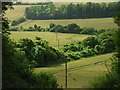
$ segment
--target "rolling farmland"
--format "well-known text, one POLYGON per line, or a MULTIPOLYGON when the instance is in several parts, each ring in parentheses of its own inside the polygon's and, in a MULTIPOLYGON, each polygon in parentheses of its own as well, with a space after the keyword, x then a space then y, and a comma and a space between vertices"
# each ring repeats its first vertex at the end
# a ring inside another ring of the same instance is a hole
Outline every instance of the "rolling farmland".
MULTIPOLYGON (((99 30, 100 29, 112 29, 117 28, 117 25, 114 23, 113 18, 94 18, 90 19, 71 19, 55 20, 27 20, 27 21, 22 23, 16 26, 21 26, 25 28, 27 28, 31 26, 35 26, 33 25, 36 24, 42 27, 49 27, 50 22, 51 23, 63 25, 67 25, 73 23, 74 23, 78 24, 81 28, 88 27, 92 27, 99 30)), ((9 10, 6 12, 6 16, 11 20, 13 20, 21 17, 25 15, 24 14, 25 8, 31 6, 29 5, 21 5, 17 6, 14 6, 14 10, 9 10)))
MULTIPOLYGON (((105 74, 107 71, 105 64, 101 61, 109 60, 110 56, 111 58, 113 54, 103 54, 105 55, 94 56, 96 57, 84 58, 80 59, 80 60, 68 62, 68 88, 86 88, 91 86, 89 85, 91 81, 95 79, 96 77, 105 75, 105 74), (85 65, 87 65, 89 66, 81 67, 85 65), (97 62, 101 62, 102 63, 97 63, 97 62)), ((35 73, 43 72, 47 72, 51 73, 57 78, 59 85, 64 87, 65 81, 65 75, 64 71, 65 72, 64 68, 65 68, 64 64, 60 64, 58 65, 47 67, 39 68, 35 68, 35 73)), ((107 61, 108 66, 110 63, 110 61, 107 61)))
MULTIPOLYGON (((64 12, 71 11, 79 12, 79 15, 73 13, 64 13, 62 7, 61 11, 67 16, 74 14, 73 17, 76 18, 75 15, 79 18, 85 18, 80 16, 85 16, 86 19, 59 19, 37 20, 27 20, 23 22, 18 18, 25 17, 25 8, 34 5, 14 5, 14 10, 6 10, 6 16, 10 21, 14 20, 16 26, 11 26, 14 24, 9 24, 11 29, 9 36, 11 40, 15 41, 15 43, 10 41, 3 37, 3 44, 5 45, 3 53, 3 58, 7 62, 3 62, 3 66, 8 66, 4 67, 5 73, 4 78, 3 76, 4 83, 3 87, 6 88, 6 86, 11 87, 21 87, 23 86, 29 88, 39 87, 45 85, 45 87, 52 83, 49 78, 42 76, 40 77, 39 73, 43 72, 44 73, 51 73, 56 79, 60 88, 65 88, 65 75, 67 75, 67 84, 67 88, 91 88, 91 82, 95 82, 95 79, 100 78, 106 77, 110 69, 112 71, 110 67, 114 65, 111 61, 112 56, 116 53, 115 48, 113 32, 112 31, 119 28, 114 22, 113 18, 92 18, 88 19, 88 18, 97 14, 91 13, 93 14, 84 14, 84 9, 85 12, 94 10, 94 6, 96 6, 94 11, 100 15, 105 16, 101 14, 109 15, 106 11, 112 10, 112 8, 109 8, 108 5, 105 6, 101 4, 100 7, 96 4, 91 8, 89 4, 85 6, 80 5, 81 9, 78 8, 76 9, 77 6, 73 5, 72 8, 66 8, 64 12), (25 38, 34 40, 37 36, 50 43, 48 47, 44 41, 36 42, 31 43, 31 42, 26 40, 24 44, 24 41, 22 46, 17 42, 21 39, 25 39, 25 38), (71 34, 72 31, 79 32, 86 32, 83 34, 71 34), (67 74, 65 72, 65 60, 69 60, 67 63, 67 74), (57 33, 54 31, 63 31, 67 32, 71 31, 70 33, 57 33), (95 30, 86 29, 87 30, 81 28, 94 28, 95 30), (85 39, 88 37, 91 37, 84 41, 85 42, 79 42, 85 39), (60 25, 67 26, 65 27, 60 27, 56 25, 60 25), (107 30, 108 29, 113 30, 109 32, 103 30, 107 30), (65 44, 71 44, 66 46, 64 50, 64 46, 65 44), (76 23, 77 25, 74 24, 69 26, 68 24, 73 24, 71 23, 76 23), (98 12, 101 7, 103 8, 99 13, 98 12), (96 30, 100 30, 100 35, 96 30), (32 68, 33 73, 29 72, 32 68), (82 11, 81 14, 77 9, 82 11), (106 6, 109 9, 105 9, 106 6), (49 27, 50 23, 51 25, 50 29, 49 27), (41 32, 45 30, 47 32, 41 32), (53 26, 51 23, 55 24, 53 26), (91 33, 93 30, 93 35, 91 33), (41 79, 43 81, 38 81, 41 79), (102 12, 105 10, 105 13, 102 12), (18 44, 20 47, 17 47, 18 44), (80 26, 80 28, 76 26, 80 26), (77 42, 77 44, 73 42, 77 42), (16 44, 14 48, 14 44, 16 44), (64 62, 62 63, 58 61, 64 62), (55 48, 56 50, 52 49, 55 48), (42 82, 45 81, 45 83, 42 82), (91 36, 96 36, 92 37, 91 36), (22 54, 21 52, 22 49, 22 54)), ((40 17, 45 16, 51 12, 47 6, 45 10, 43 8, 39 10, 39 6, 37 9, 29 10, 33 12, 35 11, 36 15, 30 13, 28 14, 35 17, 30 19, 46 19, 40 17), (38 13, 41 12, 47 11, 48 12, 41 15, 38 13)), ((55 2, 56 8, 63 4, 70 4, 65 2, 61 3, 55 2)), ((109 78, 111 87, 112 79, 117 82, 117 78, 109 78)), ((51 14, 50 18, 54 18, 54 14, 58 11, 60 11, 57 8, 53 15, 51 14)), ((57 16, 65 17, 61 14, 57 12, 56 17, 57 16)), ((10 30, 5 25, 6 30, 10 30)), ((107 84, 103 82, 103 86, 107 84)), ((116 83, 112 83, 114 87, 116 83)), ((75 1, 74 4, 78 4, 75 1)), ((64 18, 70 18, 66 17, 64 18)), ((106 16, 109 17, 111 16, 106 16)))
MULTIPOLYGON (((10 34, 12 40, 13 39, 16 41, 20 40, 18 39, 26 38, 35 39, 35 37, 41 37, 43 39, 48 41, 50 45, 54 47, 58 47, 58 41, 56 39, 56 34, 51 32, 11 32, 11 36, 10 34)), ((91 35, 87 35, 73 34, 68 34, 58 33, 57 38, 58 40, 59 38, 59 47, 63 47, 64 45, 65 44, 74 42, 83 40, 84 39, 89 36, 91 35)))

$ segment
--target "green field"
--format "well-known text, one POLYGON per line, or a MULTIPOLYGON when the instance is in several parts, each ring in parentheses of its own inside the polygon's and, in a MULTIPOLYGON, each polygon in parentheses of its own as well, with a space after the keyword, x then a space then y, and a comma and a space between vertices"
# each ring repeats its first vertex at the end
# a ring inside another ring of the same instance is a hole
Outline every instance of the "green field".
MULTIPOLYGON (((92 19, 72 19, 56 20, 29 20, 18 25, 19 26, 24 26, 22 27, 27 28, 31 26, 34 26, 34 24, 40 25, 42 27, 49 27, 49 24, 52 23, 56 24, 67 25, 73 23, 74 23, 78 24, 81 28, 86 27, 92 27, 99 30, 100 29, 110 29, 117 28, 117 25, 114 23, 113 18, 97 18, 99 19, 94 18, 92 19)), ((31 6, 29 5, 21 5, 17 6, 14 6, 14 10, 9 10, 6 12, 6 16, 11 20, 16 19, 22 16, 24 16, 24 14, 25 8, 31 6)))
MULTIPOLYGON (((68 88, 85 88, 90 87, 90 82, 96 78, 97 77, 105 75, 105 74, 107 71, 106 67, 104 63, 104 62, 96 64, 94 63, 102 61, 109 60, 110 56, 111 58, 113 54, 103 54, 105 55, 101 55, 93 57, 87 58, 83 58, 79 60, 75 61, 72 61, 68 63, 68 88), (87 64, 88 66, 80 67, 87 64), (89 66, 88 64, 90 64, 89 66)), ((53 74, 57 79, 60 86, 64 87, 65 83, 65 73, 64 69, 65 65, 64 64, 60 64, 58 65, 47 67, 39 68, 35 68, 35 73, 44 72, 46 72, 53 73, 53 74)), ((107 64, 110 65, 110 61, 108 61, 107 64)))
POLYGON ((19 26, 23 26, 21 27, 27 28, 31 26, 33 27, 35 23, 36 24, 42 27, 49 27, 50 22, 51 23, 63 25, 67 25, 73 23, 74 23, 78 24, 81 28, 88 27, 92 27, 98 30, 101 29, 112 29, 117 28, 117 26, 114 22, 112 18, 99 18, 97 19, 71 19, 57 20, 29 20, 18 25, 19 26))
MULTIPOLYGON (((35 37, 39 37, 43 38, 43 39, 48 41, 50 45, 54 47, 58 47, 58 41, 56 39, 56 34, 51 32, 11 32, 11 36, 10 34, 12 40, 13 39, 16 41, 20 40, 18 39, 26 38, 35 39, 35 37)), ((73 43, 71 42, 81 41, 87 37, 91 35, 87 35, 75 34, 70 34, 58 33, 57 35, 57 39, 59 39, 59 46, 62 47, 65 45, 63 44, 73 43)))

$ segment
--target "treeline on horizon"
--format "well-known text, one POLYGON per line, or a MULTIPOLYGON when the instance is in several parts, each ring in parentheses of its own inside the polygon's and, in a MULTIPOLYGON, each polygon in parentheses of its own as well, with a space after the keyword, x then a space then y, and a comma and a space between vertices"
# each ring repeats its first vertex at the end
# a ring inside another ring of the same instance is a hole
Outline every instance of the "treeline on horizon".
POLYGON ((91 18, 100 18, 111 17, 117 14, 118 12, 118 2, 102 3, 98 3, 86 2, 88 3, 83 4, 85 3, 72 4, 74 3, 67 4, 63 4, 59 6, 59 7, 55 5, 52 3, 46 4, 42 4, 35 6, 27 7, 25 10, 25 15, 27 19, 37 20, 52 19, 76 19, 91 18))

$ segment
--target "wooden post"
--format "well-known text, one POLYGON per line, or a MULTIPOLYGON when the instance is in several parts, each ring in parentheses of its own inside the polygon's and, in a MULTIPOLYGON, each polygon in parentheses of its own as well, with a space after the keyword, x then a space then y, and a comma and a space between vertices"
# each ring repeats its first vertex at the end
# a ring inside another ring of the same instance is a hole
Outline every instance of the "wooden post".
POLYGON ((56 37, 56 42, 57 40, 58 37, 57 36, 58 34, 56 30, 55 29, 56 37))
POLYGON ((65 88, 67 88, 67 60, 65 60, 65 88))
POLYGON ((58 49, 59 47, 59 38, 58 40, 58 49))

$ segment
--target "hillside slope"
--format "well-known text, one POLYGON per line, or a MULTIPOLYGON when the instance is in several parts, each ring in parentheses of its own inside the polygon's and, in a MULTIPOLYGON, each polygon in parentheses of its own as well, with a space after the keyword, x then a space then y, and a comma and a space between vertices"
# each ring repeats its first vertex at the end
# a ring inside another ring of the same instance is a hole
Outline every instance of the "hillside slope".
MULTIPOLYGON (((95 78, 101 76, 105 75, 105 74, 107 71, 104 61, 108 62, 107 63, 109 66, 110 64, 110 58, 111 58, 113 54, 112 53, 110 54, 106 54, 93 57, 87 58, 83 58, 79 60, 75 61, 68 62, 68 88, 82 88, 91 87, 89 86, 90 82, 91 81, 95 79, 95 78), (109 60, 107 61, 105 60, 109 60)), ((51 67, 36 68, 34 72, 37 73, 42 72, 46 72, 53 73, 53 74, 57 79, 59 84, 64 87, 65 83, 65 72, 64 67, 65 69, 65 64, 58 64, 60 65, 50 66, 51 67)))
MULTIPOLYGON (((58 40, 56 40, 56 34, 52 32, 30 32, 26 31, 28 32, 11 32, 11 36, 10 34, 11 39, 15 39, 13 40, 18 41, 19 39, 26 38, 35 39, 35 37, 39 37, 43 38, 43 39, 48 41, 50 45, 54 47, 58 47, 58 40)), ((81 41, 91 35, 74 34, 68 34, 62 33, 58 33, 57 35, 57 39, 59 39, 59 47, 63 47, 65 45, 63 44, 73 43, 71 42, 81 41)))

